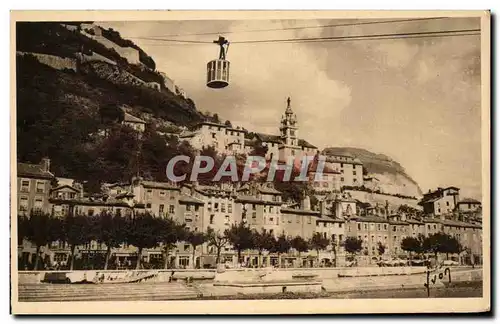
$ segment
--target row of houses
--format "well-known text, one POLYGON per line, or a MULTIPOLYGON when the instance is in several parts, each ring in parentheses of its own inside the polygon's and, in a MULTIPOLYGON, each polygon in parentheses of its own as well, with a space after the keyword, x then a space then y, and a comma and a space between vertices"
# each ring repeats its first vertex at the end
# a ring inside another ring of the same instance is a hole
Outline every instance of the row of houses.
MULTIPOLYGON (((394 257, 405 255, 401 248, 401 241, 408 236, 428 235, 438 232, 444 232, 454 236, 478 258, 482 255, 481 207, 479 202, 468 199, 460 201, 458 188, 441 188, 425 196, 421 203, 424 214, 402 208, 393 211, 388 206, 379 206, 353 199, 348 193, 334 190, 316 197, 321 200, 313 207, 309 196, 299 203, 284 202, 281 193, 270 183, 222 184, 217 186, 205 186, 194 183, 181 185, 163 182, 150 181, 137 177, 126 183, 108 184, 104 186, 101 198, 88 197, 80 184, 70 179, 58 179, 50 171, 50 159, 43 159, 40 164, 17 163, 17 211, 19 215, 29 215, 29 210, 38 209, 61 217, 70 212, 92 216, 105 210, 126 216, 147 211, 159 217, 169 216, 193 231, 206 232, 210 228, 222 232, 233 224, 246 223, 252 229, 268 232, 276 236, 283 234, 289 237, 300 236, 307 240, 318 232, 333 243, 322 255, 325 262, 331 261, 334 248, 341 265, 346 256, 342 244, 346 237, 357 237, 363 241, 362 255, 369 260, 379 257, 378 243, 385 245, 384 257, 394 257), (430 210, 431 205, 449 208, 430 210)), ((200 265, 201 259, 192 260, 192 251, 190 245, 181 243, 174 252, 173 263, 182 266, 200 265)), ((229 261, 234 261, 235 253, 229 245, 223 249, 223 256, 229 261)), ((160 256, 160 250, 142 251, 146 261, 160 256)), ((130 248, 116 252, 123 258, 133 258, 136 252, 130 248)), ((215 253, 211 247, 203 246, 200 252, 207 255, 215 253)), ((255 254, 245 256, 251 262, 256 262, 255 254)))

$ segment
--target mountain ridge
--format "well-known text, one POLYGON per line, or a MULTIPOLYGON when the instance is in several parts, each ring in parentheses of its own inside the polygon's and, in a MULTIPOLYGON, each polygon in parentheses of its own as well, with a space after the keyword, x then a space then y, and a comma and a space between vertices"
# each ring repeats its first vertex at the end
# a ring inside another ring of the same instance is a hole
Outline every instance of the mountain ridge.
MULTIPOLYGON (((155 60, 131 41, 122 38, 117 31, 104 29, 90 22, 52 23, 17 23, 16 30, 18 112, 18 158, 36 163, 43 155, 56 155, 54 166, 65 176, 72 176, 69 166, 63 165, 65 160, 59 157, 61 144, 55 141, 69 142, 83 141, 84 146, 92 145, 88 134, 97 132, 101 126, 99 118, 99 107, 111 103, 118 105, 129 107, 134 114, 161 127, 170 126, 191 126, 207 117, 196 109, 194 102, 173 92, 166 87, 165 80, 156 68, 155 60), (49 134, 44 136, 54 143, 43 143, 34 139, 33 134, 39 132, 43 133, 44 127, 50 129, 49 134), (69 133, 62 134, 51 126, 62 122, 61 127, 69 133), (79 118, 81 123, 75 125, 70 118, 79 118), (32 111, 32 106, 39 106, 38 111, 32 111), (30 128, 34 124, 36 131, 30 128), (33 147, 37 148, 33 153, 33 147)), ((360 159, 368 172, 380 178, 379 185, 383 192, 403 194, 410 196, 421 196, 422 192, 417 183, 406 172, 400 164, 384 154, 379 154, 363 149, 351 147, 329 147, 322 151, 327 154, 351 154, 360 159)))

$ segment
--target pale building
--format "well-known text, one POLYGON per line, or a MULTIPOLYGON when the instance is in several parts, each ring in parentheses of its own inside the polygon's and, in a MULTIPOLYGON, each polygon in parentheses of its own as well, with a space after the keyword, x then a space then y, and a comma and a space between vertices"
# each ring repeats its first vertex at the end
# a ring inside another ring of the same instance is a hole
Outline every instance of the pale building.
POLYGON ((423 208, 424 214, 435 215, 442 215, 452 213, 455 209, 459 201, 459 188, 453 187, 449 187, 445 188, 439 188, 436 190, 431 192, 430 189, 428 193, 424 194, 423 199, 419 203, 423 208))

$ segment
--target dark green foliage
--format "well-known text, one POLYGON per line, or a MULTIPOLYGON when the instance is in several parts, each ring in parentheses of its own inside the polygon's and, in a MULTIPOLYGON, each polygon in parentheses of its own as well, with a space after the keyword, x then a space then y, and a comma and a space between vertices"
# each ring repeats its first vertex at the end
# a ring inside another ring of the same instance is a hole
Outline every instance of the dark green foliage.
POLYGON ((254 244, 252 232, 244 223, 239 223, 238 225, 234 224, 228 230, 226 234, 231 244, 236 251, 237 249, 238 258, 238 262, 241 262, 241 251, 244 250, 249 249, 254 247, 253 242, 254 244))
POLYGON ((161 219, 153 217, 150 213, 144 213, 146 214, 134 215, 127 223, 127 243, 137 247, 138 251, 138 260, 136 265, 136 269, 140 269, 143 249, 147 249, 156 247, 159 245, 161 238, 161 227, 162 223, 161 219))
POLYGON ((96 216, 92 217, 92 237, 98 242, 106 245, 107 250, 105 260, 104 271, 108 268, 109 261, 111 254, 111 249, 120 247, 126 240, 127 230, 127 224, 125 218, 119 215, 114 215, 110 213, 104 212, 96 216))
POLYGON ((189 231, 191 232, 188 232, 185 238, 185 241, 189 243, 193 248, 193 265, 195 265, 195 260, 196 250, 199 245, 201 245, 207 241, 208 239, 207 235, 205 233, 193 231, 189 231))
POLYGON ((347 237, 344 242, 344 248, 348 253, 355 254, 361 251, 362 247, 362 240, 355 237, 347 237))
POLYGON ((271 251, 276 243, 276 241, 273 235, 263 229, 261 230, 263 231, 259 232, 255 230, 252 231, 253 239, 253 247, 258 250, 259 254, 263 254, 262 253, 264 250, 269 251, 271 251))
POLYGON ((277 253, 280 254, 284 253, 288 253, 291 248, 291 243, 289 239, 283 234, 281 234, 276 240, 271 252, 277 253))
POLYGON ((75 251, 76 247, 80 245, 84 245, 90 242, 94 238, 93 235, 91 219, 84 215, 75 215, 69 214, 64 218, 63 223, 63 235, 61 235, 62 240, 66 242, 70 247, 71 251, 70 264, 70 270, 73 270, 74 265, 75 251))
POLYGON ((412 252, 419 253, 422 249, 422 240, 421 242, 418 238, 412 237, 405 237, 401 242, 401 249, 405 251, 410 252, 410 255, 412 252))
MULTIPOLYGON (((120 106, 127 105, 139 111, 149 112, 156 118, 168 120, 178 125, 190 125, 200 120, 200 116, 191 103, 166 91, 159 92, 145 87, 129 85, 118 85, 99 78, 90 72, 86 75, 81 68, 78 73, 56 70, 38 62, 32 55, 17 56, 17 149, 19 161, 36 163, 44 156, 50 156, 52 171, 59 176, 73 178, 86 182, 85 186, 92 192, 98 191, 100 186, 99 181, 112 182, 136 173, 139 165, 144 174, 151 174, 154 179, 162 180, 165 165, 164 154, 157 150, 151 153, 149 166, 155 166, 150 171, 137 163, 137 157, 123 165, 124 155, 108 161, 104 157, 113 157, 114 150, 110 144, 118 138, 126 136, 123 131, 113 130, 120 122, 122 117, 120 106), (102 140, 101 132, 114 133, 111 139, 102 140), (106 166, 110 167, 112 172, 102 171, 106 166), (151 155, 156 156, 161 162, 152 159, 151 155)), ((51 54, 63 57, 72 57, 83 48, 91 50, 118 62, 122 69, 134 69, 117 54, 91 39, 76 32, 70 31, 56 23, 18 23, 17 50, 22 51, 51 54)), ((146 151, 160 143, 156 138, 147 138, 146 151)), ((140 143, 135 144, 128 140, 121 148, 131 148, 140 147, 140 143)))
POLYGON ((61 234, 61 224, 60 220, 49 215, 49 214, 37 211, 32 211, 28 219, 20 220, 18 224, 19 226, 18 233, 36 246, 34 270, 38 270, 40 252, 40 248, 59 239, 61 234))
POLYGON ((295 236, 291 241, 291 247, 300 253, 302 252, 306 252, 309 250, 309 246, 308 242, 301 237, 299 236, 295 236))
POLYGON ((213 229, 209 227, 207 233, 207 235, 208 245, 214 247, 216 250, 216 264, 219 264, 220 260, 220 255, 223 247, 228 243, 229 243, 228 230, 225 231, 225 233, 222 233, 214 231, 213 229))
POLYGON ((383 243, 379 242, 378 242, 377 246, 377 250, 379 255, 383 255, 385 253, 386 247, 383 243))

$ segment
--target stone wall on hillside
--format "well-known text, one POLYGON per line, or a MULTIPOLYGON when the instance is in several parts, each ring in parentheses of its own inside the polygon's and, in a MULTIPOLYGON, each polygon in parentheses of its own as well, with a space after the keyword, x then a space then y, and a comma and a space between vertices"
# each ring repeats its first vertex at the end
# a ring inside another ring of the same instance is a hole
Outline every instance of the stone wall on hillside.
POLYGON ((402 198, 388 195, 366 192, 367 191, 350 190, 346 190, 353 198, 359 200, 363 202, 368 202, 374 206, 377 202, 381 206, 385 206, 387 200, 389 204, 390 208, 395 209, 401 205, 407 205, 416 208, 420 210, 422 208, 418 204, 419 200, 415 199, 402 198))
POLYGON ((76 71, 76 60, 69 58, 64 58, 57 56, 45 54, 35 53, 30 53, 17 51, 15 55, 31 55, 37 59, 41 63, 49 66, 55 69, 60 70, 68 69, 76 71))
MULTIPOLYGON (((103 36, 98 34, 92 35, 86 32, 84 27, 88 25, 82 25, 82 29, 81 33, 90 38, 102 44, 108 48, 113 49, 121 56, 126 59, 131 64, 143 65, 144 64, 140 61, 139 52, 137 49, 129 47, 123 47, 109 40, 103 36)), ((94 30, 101 27, 95 26, 90 27, 94 30)))

